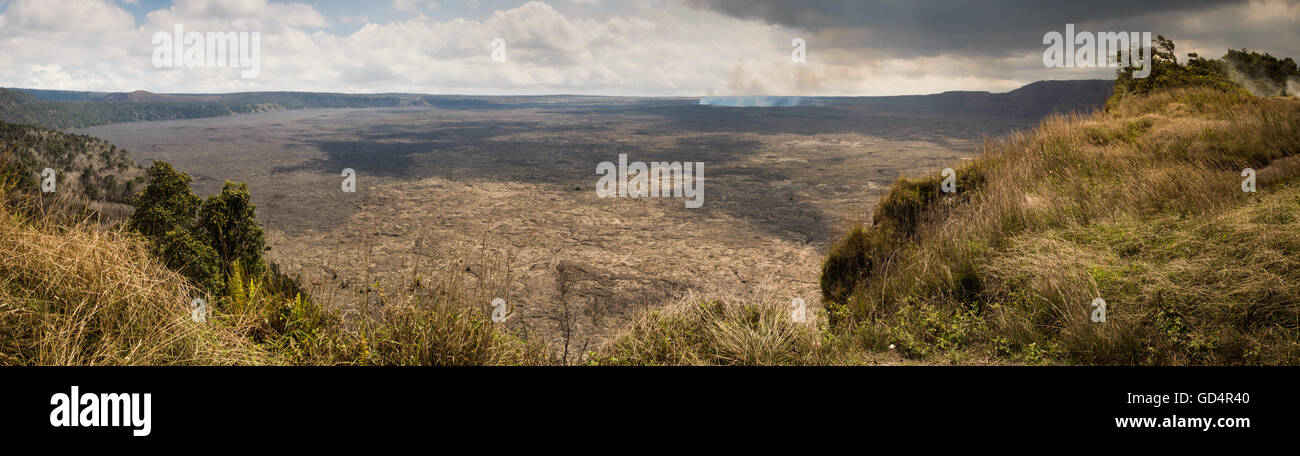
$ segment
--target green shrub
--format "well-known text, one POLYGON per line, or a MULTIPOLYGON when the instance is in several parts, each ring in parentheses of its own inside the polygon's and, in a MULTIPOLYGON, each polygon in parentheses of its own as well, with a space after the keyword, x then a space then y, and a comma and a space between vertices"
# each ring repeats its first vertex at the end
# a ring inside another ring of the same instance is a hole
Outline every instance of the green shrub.
POLYGON ((138 232, 151 239, 161 239, 167 232, 179 229, 188 231, 194 229, 194 218, 203 201, 191 192, 189 185, 192 180, 188 174, 176 170, 168 163, 160 160, 154 162, 147 172, 149 185, 134 197, 133 203, 136 208, 127 223, 127 228, 138 232))
POLYGON ((128 221, 127 227, 144 235, 150 242, 150 249, 170 268, 183 274, 204 290, 219 294, 227 291, 223 274, 232 274, 232 264, 243 264, 241 273, 253 278, 260 278, 266 270, 262 255, 265 248, 264 234, 256 219, 255 208, 245 184, 226 182, 221 192, 204 201, 190 191, 190 175, 178 171, 165 161, 157 161, 148 169, 149 184, 133 199, 136 209, 128 221))
POLYGON ((216 294, 223 288, 223 281, 216 252, 209 244, 206 239, 196 236, 188 230, 176 227, 149 243, 149 250, 170 269, 178 272, 190 279, 194 285, 205 291, 216 294))
POLYGON ((206 233, 220 258, 223 268, 229 269, 230 265, 239 262, 253 275, 261 275, 265 268, 262 256, 265 246, 263 231, 256 221, 255 206, 252 202, 246 184, 227 181, 219 194, 211 196, 204 202, 199 210, 197 226, 206 233))
POLYGON ((1183 87, 1207 87, 1227 92, 1246 92, 1241 86, 1232 80, 1228 70, 1229 66, 1224 60, 1206 59, 1190 53, 1187 64, 1179 64, 1175 52, 1176 47, 1173 41, 1158 35, 1154 49, 1142 50, 1152 54, 1151 73, 1145 78, 1135 78, 1134 73, 1139 67, 1129 66, 1119 68, 1112 97, 1107 103, 1107 111, 1116 106, 1121 99, 1132 96, 1148 95, 1156 90, 1183 87))

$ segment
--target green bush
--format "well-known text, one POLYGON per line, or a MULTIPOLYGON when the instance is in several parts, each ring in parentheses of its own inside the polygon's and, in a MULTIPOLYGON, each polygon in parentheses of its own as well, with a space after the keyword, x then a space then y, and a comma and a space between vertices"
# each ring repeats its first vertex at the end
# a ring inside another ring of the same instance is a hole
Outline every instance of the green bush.
POLYGON ((259 276, 266 270, 262 256, 265 246, 264 234, 256 219, 255 207, 245 183, 236 184, 226 181, 221 192, 208 198, 199 210, 198 227, 209 235, 212 246, 220 257, 222 267, 227 269, 237 261, 245 267, 250 276, 259 276))
POLYGON ((191 192, 189 185, 192 180, 188 174, 176 170, 165 161, 155 161, 147 172, 149 185, 134 197, 133 203, 136 209, 128 221, 127 228, 142 234, 152 240, 161 239, 170 231, 178 229, 189 231, 194 228, 194 218, 203 201, 191 192))
MULTIPOLYGON (((1107 104, 1108 110, 1117 105, 1119 100, 1130 96, 1150 94, 1154 90, 1181 87, 1208 87, 1229 92, 1245 90, 1233 81, 1228 70, 1229 64, 1222 60, 1206 59, 1190 53, 1187 64, 1179 64, 1175 52, 1176 46, 1173 41, 1157 35, 1155 48, 1142 51, 1152 53, 1151 73, 1145 78, 1135 78, 1134 73, 1139 67, 1129 66, 1119 68, 1112 97, 1107 104)), ((1235 55, 1230 52, 1229 57, 1235 55)))
POLYGON ((220 292, 223 286, 216 250, 212 247, 209 237, 196 229, 195 216, 202 201, 190 191, 191 178, 188 174, 175 170, 171 165, 163 161, 156 161, 147 171, 149 185, 133 198, 136 209, 127 222, 128 229, 141 233, 148 240, 149 250, 169 268, 181 273, 202 290, 214 293, 220 292))
POLYGON ((151 241, 148 249, 170 269, 178 272, 190 279, 195 286, 214 294, 219 292, 223 286, 223 278, 218 263, 217 253, 204 238, 197 236, 188 230, 178 227, 165 233, 160 237, 151 241))
POLYGON ((226 183, 221 192, 204 201, 190 191, 190 175, 176 170, 167 162, 157 161, 148 169, 149 184, 134 199, 136 209, 128 221, 127 227, 142 234, 149 240, 150 248, 168 267, 182 273, 202 289, 217 294, 225 293, 226 278, 235 263, 244 265, 242 272, 252 278, 260 278, 266 270, 262 255, 265 245, 264 235, 256 220, 255 209, 245 184, 226 183))

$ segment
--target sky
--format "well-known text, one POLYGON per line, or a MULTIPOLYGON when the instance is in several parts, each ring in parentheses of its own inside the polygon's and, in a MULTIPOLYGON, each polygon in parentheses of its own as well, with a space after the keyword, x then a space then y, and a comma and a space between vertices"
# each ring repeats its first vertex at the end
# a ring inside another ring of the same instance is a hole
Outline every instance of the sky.
POLYGON ((1245 48, 1300 58, 1300 0, 1182 1, 890 0, 886 1, 786 0, 567 0, 526 1, 460 0, 393 0, 290 2, 253 0, 0 0, 0 87, 116 92, 142 90, 160 93, 212 93, 277 90, 371 93, 387 92, 485 95, 574 94, 647 96, 772 95, 799 96, 862 96, 935 93, 953 90, 1008 91, 1038 80, 1112 78, 1111 68, 1048 68, 1043 62, 1045 33, 1065 33, 1067 22, 1080 31, 1149 32, 1174 39, 1181 59, 1189 52, 1219 58, 1230 48, 1245 48), (188 32, 258 32, 259 69, 253 77, 236 66, 210 68, 158 65, 155 33, 171 36, 178 23, 188 32), (795 39, 802 40, 804 61, 794 62, 795 39))

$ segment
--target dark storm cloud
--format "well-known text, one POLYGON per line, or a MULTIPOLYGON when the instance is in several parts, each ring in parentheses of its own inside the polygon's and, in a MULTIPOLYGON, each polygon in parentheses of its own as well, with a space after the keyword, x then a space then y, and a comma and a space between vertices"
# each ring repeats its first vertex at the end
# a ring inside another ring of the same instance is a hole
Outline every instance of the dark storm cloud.
POLYGON ((1200 0, 1170 0, 1158 1, 1106 0, 1051 2, 1027 0, 958 1, 940 0, 890 1, 687 0, 692 6, 716 11, 730 16, 812 31, 823 46, 838 48, 868 48, 886 55, 903 56, 930 56, 942 53, 957 53, 969 56, 999 57, 1042 48, 1042 35, 1049 31, 1063 31, 1066 23, 1076 24, 1081 30, 1108 31, 1149 31, 1160 35, 1159 27, 1171 17, 1192 14, 1218 7, 1244 5, 1246 1, 1200 0))

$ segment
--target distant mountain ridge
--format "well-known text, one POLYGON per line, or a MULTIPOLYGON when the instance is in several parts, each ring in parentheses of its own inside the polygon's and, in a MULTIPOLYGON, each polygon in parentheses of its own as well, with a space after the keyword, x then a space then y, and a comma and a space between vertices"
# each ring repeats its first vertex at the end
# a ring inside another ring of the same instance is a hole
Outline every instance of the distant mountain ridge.
POLYGON ((97 101, 110 102, 132 102, 136 103, 155 102, 215 102, 220 101, 220 95, 186 95, 156 94, 143 90, 139 90, 128 93, 112 93, 103 97, 97 101))
MULTIPOLYGON (((0 88, 0 121, 36 125, 54 129, 83 127, 114 123, 224 116, 247 113, 312 108, 348 108, 430 106, 456 109, 534 106, 568 102, 625 103, 631 97, 555 96, 483 96, 392 94, 354 94, 303 92, 246 92, 223 94, 158 94, 142 90, 112 93, 0 88)), ((767 99, 783 101, 731 106, 789 106, 851 103, 892 110, 1023 117, 1040 117, 1055 112, 1091 111, 1102 107, 1112 91, 1113 80, 1071 80, 1067 81, 1039 81, 1006 93, 963 91, 926 95, 871 97, 732 97, 746 100, 767 99), (785 104, 791 99, 798 99, 795 104, 785 104)), ((702 98, 699 104, 714 104, 704 101, 715 97, 702 98)))
POLYGON ((408 105, 429 105, 421 96, 405 95, 362 95, 298 92, 268 92, 194 95, 186 94, 156 94, 145 91, 122 93, 73 92, 65 91, 37 91, 26 89, 0 89, 0 121, 41 126, 55 129, 83 127, 115 123, 227 116, 237 114, 311 108, 343 108, 392 107, 408 105))
MULTIPOLYGON (((129 103, 94 101, 55 101, 38 99, 32 94, 14 90, 0 89, 0 121, 11 123, 31 125, 54 129, 81 127, 106 124, 152 120, 166 120, 190 118, 223 116, 240 113, 267 111, 283 109, 274 105, 180 102, 147 102, 129 103)), ((56 95, 65 98, 78 97, 72 94, 62 93, 56 95)))
POLYGON ((993 93, 985 91, 954 91, 925 95, 849 97, 763 96, 710 96, 699 99, 699 105, 733 108, 773 108, 823 106, 861 106, 890 111, 942 113, 1012 117, 1042 117, 1053 112, 1089 112, 1103 107, 1110 96, 1114 82, 1110 80, 1063 80, 1059 81, 1038 81, 1006 93, 993 93))
POLYGON ((953 91, 930 95, 886 97, 872 97, 868 103, 904 109, 909 108, 948 113, 975 114, 1020 117, 1040 117, 1056 112, 1089 112, 1103 107, 1110 96, 1114 84, 1113 80, 1057 80, 1035 82, 1006 93, 993 93, 982 91, 953 91))

